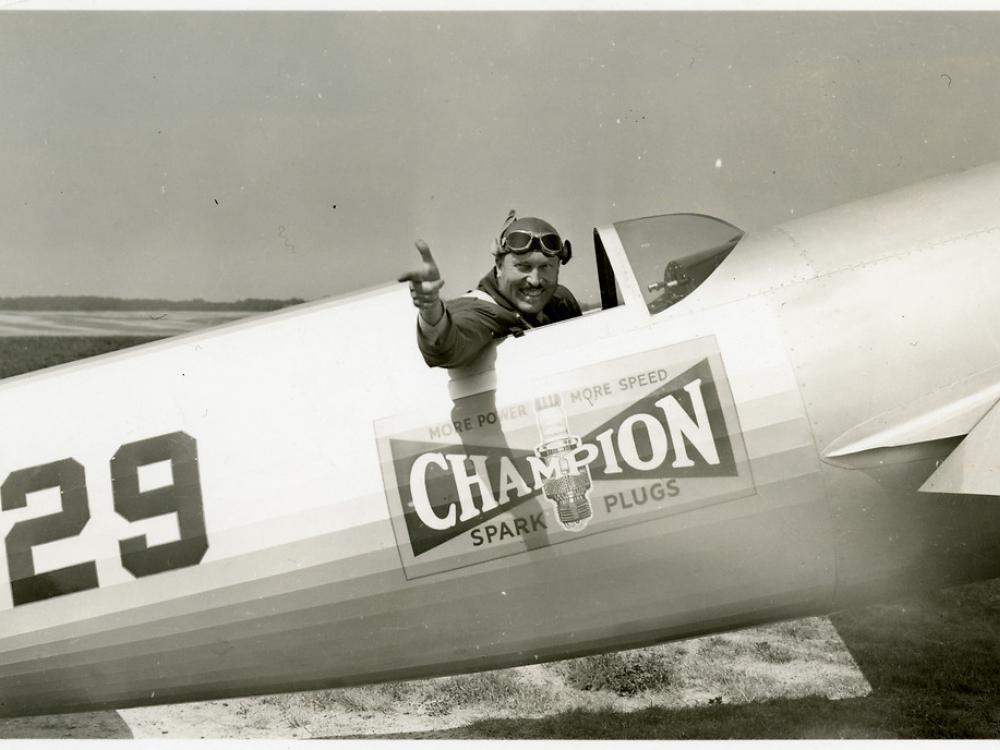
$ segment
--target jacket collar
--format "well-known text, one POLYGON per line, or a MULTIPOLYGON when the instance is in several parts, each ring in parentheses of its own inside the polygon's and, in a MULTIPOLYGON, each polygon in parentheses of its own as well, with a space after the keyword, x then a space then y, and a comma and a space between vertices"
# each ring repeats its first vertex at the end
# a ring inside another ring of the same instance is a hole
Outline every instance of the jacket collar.
POLYGON ((501 292, 497 284, 495 269, 490 269, 480 281, 477 288, 489 294, 500 307, 528 323, 532 327, 543 325, 549 321, 544 309, 535 315, 521 313, 501 292))

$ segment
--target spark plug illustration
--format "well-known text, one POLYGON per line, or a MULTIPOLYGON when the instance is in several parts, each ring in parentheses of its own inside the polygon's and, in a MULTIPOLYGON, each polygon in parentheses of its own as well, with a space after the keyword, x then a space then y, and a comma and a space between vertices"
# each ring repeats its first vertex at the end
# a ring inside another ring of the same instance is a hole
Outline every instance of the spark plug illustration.
POLYGON ((552 473, 542 481, 542 490, 545 497, 556 504, 558 521, 566 531, 583 531, 593 513, 589 495, 592 484, 589 467, 585 465, 581 467, 575 458, 576 451, 581 445, 580 437, 569 435, 567 420, 558 394, 552 394, 535 400, 535 410, 541 442, 535 449, 536 456, 544 462, 552 473))

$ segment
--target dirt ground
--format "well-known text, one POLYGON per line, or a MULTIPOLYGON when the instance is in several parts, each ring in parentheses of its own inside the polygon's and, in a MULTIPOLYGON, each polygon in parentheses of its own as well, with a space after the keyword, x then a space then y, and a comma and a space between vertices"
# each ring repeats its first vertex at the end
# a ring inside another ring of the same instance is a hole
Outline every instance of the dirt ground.
POLYGON ((608 689, 581 689, 573 684, 569 662, 522 667, 490 673, 477 680, 447 677, 392 685, 137 708, 112 711, 0 720, 0 738, 242 738, 271 739, 400 736, 433 736, 435 732, 463 727, 485 718, 534 718, 577 708, 626 712, 652 707, 686 707, 717 702, 741 703, 774 698, 819 695, 832 699, 866 696, 871 689, 827 618, 810 618, 790 623, 720 635, 644 650, 671 662, 672 678, 668 683, 625 696, 608 689))

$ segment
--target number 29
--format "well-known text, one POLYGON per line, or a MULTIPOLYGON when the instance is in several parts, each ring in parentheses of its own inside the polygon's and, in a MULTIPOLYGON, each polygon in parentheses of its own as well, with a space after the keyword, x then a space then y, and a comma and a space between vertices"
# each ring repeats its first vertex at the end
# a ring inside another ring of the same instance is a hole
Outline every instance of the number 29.
MULTIPOLYGON (((180 535, 176 541, 150 546, 143 534, 118 541, 122 566, 137 577, 198 564, 208 549, 195 439, 183 432, 178 431, 122 445, 112 457, 110 464, 115 512, 130 522, 176 513, 180 535), (173 484, 146 491, 140 489, 138 467, 165 461, 171 462, 173 484)), ((13 525, 5 540, 11 590, 15 606, 99 587, 95 561, 85 562, 36 574, 31 547, 79 535, 91 518, 83 466, 72 457, 11 472, 0 487, 0 508, 5 511, 27 507, 27 494, 58 487, 62 510, 53 514, 21 521, 13 525)))

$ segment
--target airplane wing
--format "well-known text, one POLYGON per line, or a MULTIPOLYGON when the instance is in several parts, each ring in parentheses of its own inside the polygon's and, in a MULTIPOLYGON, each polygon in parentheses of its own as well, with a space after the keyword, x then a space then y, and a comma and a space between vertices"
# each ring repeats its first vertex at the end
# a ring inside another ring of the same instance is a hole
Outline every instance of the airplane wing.
POLYGON ((895 448, 968 435, 1000 399, 1000 367, 995 367, 934 390, 925 396, 882 413, 846 431, 830 443, 823 452, 824 458, 836 460, 882 448, 895 448))
POLYGON ((995 404, 948 458, 941 465, 920 488, 922 492, 1000 496, 1000 415, 1000 404, 995 404))
POLYGON ((1000 496, 1000 468, 995 457, 1000 445, 1000 366, 940 388, 921 398, 881 414, 847 431, 827 446, 822 455, 830 463, 847 468, 862 468, 888 463, 918 460, 940 450, 939 441, 963 438, 920 487, 920 492, 933 493, 1000 496))

